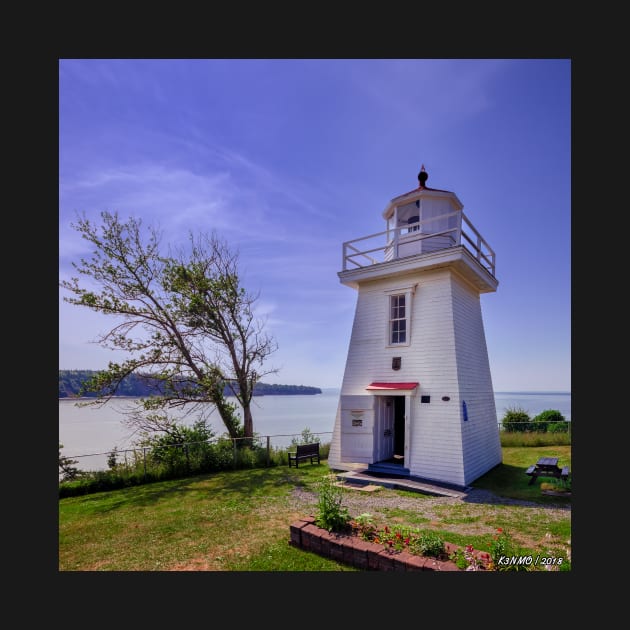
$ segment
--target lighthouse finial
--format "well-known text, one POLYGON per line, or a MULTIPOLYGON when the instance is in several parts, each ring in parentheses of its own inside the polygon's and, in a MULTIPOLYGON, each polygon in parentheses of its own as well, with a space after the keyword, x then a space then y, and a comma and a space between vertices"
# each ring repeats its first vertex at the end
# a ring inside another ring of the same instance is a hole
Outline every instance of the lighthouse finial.
POLYGON ((419 187, 424 188, 425 186, 426 181, 428 178, 428 173, 426 172, 424 164, 422 164, 421 170, 418 176, 419 183, 419 187))

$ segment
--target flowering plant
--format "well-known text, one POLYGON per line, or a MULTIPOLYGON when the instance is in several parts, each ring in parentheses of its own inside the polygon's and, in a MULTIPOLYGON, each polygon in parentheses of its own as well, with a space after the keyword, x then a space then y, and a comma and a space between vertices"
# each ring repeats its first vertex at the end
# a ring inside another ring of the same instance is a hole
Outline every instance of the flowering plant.
POLYGON ((365 541, 373 541, 377 531, 376 525, 371 514, 367 513, 363 513, 355 518, 350 523, 355 534, 365 541))
POLYGON ((510 563, 506 563, 504 559, 518 556, 511 535, 501 528, 497 528, 497 531, 492 540, 489 546, 490 552, 490 561, 489 568, 494 570, 503 571, 519 571, 528 570, 526 564, 510 563))
POLYGON ((472 545, 466 545, 464 555, 466 560, 468 564, 466 571, 478 571, 482 566, 478 561, 477 557, 474 555, 474 551, 472 545))
POLYGON ((477 571, 489 569, 491 564, 490 555, 487 553, 478 553, 476 554, 472 545, 466 545, 464 550, 458 549, 451 553, 449 558, 461 569, 468 571, 477 571))
POLYGON ((378 538, 375 542, 379 542, 392 551, 401 551, 409 548, 412 540, 412 531, 405 528, 403 529, 399 528, 391 529, 386 525, 379 533, 378 538))
POLYGON ((382 545, 392 552, 408 551, 413 554, 418 555, 432 556, 437 558, 445 556, 445 548, 443 540, 435 533, 422 533, 416 528, 397 526, 391 528, 387 525, 379 529, 369 513, 364 513, 353 519, 351 525, 355 534, 364 540, 382 545))

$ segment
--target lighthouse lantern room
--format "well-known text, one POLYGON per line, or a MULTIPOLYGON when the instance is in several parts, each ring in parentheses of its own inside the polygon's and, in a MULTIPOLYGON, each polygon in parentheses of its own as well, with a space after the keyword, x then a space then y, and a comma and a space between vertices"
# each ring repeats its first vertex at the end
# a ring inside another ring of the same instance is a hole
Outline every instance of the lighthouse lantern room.
POLYGON ((463 205, 453 192, 427 187, 428 174, 423 164, 418 177, 418 187, 391 200, 382 213, 386 223, 385 231, 343 243, 343 266, 338 276, 342 284, 357 290, 357 302, 328 461, 332 469, 386 473, 466 486, 502 461, 499 432, 479 295, 496 291, 495 253, 463 213, 463 205))

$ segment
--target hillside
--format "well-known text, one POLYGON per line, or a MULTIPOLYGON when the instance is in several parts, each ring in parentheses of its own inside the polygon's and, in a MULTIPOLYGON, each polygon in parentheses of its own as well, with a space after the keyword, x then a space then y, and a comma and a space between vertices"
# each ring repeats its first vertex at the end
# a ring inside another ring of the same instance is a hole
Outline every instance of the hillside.
MULTIPOLYGON (((98 372, 90 370, 59 370, 59 398, 65 398, 77 395, 83 383, 98 372)), ((291 385, 258 383, 255 387, 254 396, 275 395, 308 395, 321 394, 322 390, 317 387, 298 385, 291 385)), ((130 376, 124 379, 117 393, 119 396, 142 397, 154 394, 155 380, 134 375, 130 376)), ((230 395, 231 391, 227 387, 224 395, 230 395)), ((86 397, 96 397, 96 393, 89 393, 86 397)))

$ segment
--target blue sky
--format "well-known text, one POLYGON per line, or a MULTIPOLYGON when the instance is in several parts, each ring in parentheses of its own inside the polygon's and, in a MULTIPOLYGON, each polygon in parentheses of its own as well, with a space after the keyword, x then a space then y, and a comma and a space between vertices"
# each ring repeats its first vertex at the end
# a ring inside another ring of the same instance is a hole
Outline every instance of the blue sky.
MULTIPOLYGON (((341 386, 357 293, 339 283, 343 242, 384 230, 382 212, 391 199, 416 187, 422 163, 429 174, 428 186, 454 191, 464 205, 464 212, 496 253, 497 292, 480 296, 494 391, 571 391, 571 61, 567 59, 428 59, 216 59, 61 59, 59 65, 59 277, 72 276, 71 262, 89 254, 90 248, 70 225, 80 212, 97 221, 102 210, 142 218, 144 224, 159 227, 165 244, 185 244, 189 232, 216 232, 238 250, 246 288, 259 292, 258 309, 279 346, 266 365, 280 369, 265 382, 335 387, 341 386)), ((59 369, 104 369, 109 361, 124 358, 93 343, 96 336, 112 327, 112 319, 65 303, 59 295, 59 369)))

